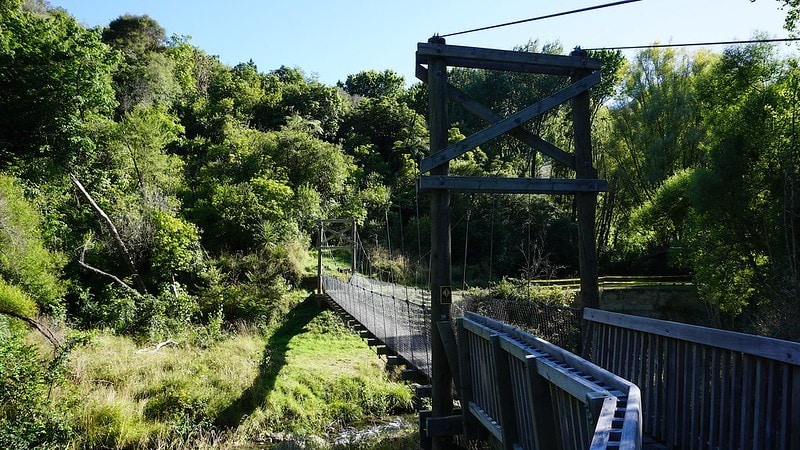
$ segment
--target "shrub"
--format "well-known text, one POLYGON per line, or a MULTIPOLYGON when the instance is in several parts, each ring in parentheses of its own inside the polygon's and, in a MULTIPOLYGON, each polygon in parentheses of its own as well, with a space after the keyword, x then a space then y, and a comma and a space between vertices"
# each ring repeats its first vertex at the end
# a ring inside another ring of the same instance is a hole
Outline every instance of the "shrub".
POLYGON ((533 285, 523 280, 510 279, 505 277, 491 286, 489 296, 495 298, 510 300, 529 300, 540 304, 560 306, 569 306, 574 303, 576 296, 576 292, 563 286, 551 286, 533 285))
POLYGON ((50 388, 58 379, 58 370, 40 359, 35 348, 24 343, 22 333, 14 330, 7 319, 0 317, 0 448, 6 449, 53 448, 65 447, 72 433, 72 428, 68 415, 51 402, 48 395, 50 388))
POLYGON ((16 180, 4 175, 0 175, 0 276, 6 279, 9 284, 17 285, 36 302, 46 312, 59 314, 63 312, 62 298, 65 292, 65 285, 59 277, 64 261, 64 256, 47 249, 40 229, 41 221, 40 215, 25 198, 22 190, 16 180))

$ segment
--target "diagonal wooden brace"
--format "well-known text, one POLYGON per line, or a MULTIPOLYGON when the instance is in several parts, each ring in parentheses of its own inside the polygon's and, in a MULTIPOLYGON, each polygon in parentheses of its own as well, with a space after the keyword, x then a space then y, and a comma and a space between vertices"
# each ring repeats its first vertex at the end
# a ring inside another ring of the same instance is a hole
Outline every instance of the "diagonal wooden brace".
POLYGON ((569 86, 535 103, 452 145, 435 154, 422 159, 420 166, 420 172, 425 173, 499 136, 512 130, 545 113, 551 109, 563 103, 588 90, 600 81, 600 72, 594 72, 578 80, 569 86))

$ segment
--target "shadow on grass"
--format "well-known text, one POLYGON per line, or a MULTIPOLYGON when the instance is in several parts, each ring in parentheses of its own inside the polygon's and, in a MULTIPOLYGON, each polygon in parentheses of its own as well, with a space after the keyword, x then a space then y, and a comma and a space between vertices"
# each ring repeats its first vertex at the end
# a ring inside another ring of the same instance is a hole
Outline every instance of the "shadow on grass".
POLYGON ((230 428, 238 425, 242 419, 264 403, 268 394, 274 389, 278 373, 286 363, 286 356, 291 338, 303 332, 304 328, 318 315, 319 310, 310 298, 297 305, 287 314, 282 323, 272 334, 265 348, 258 373, 251 386, 244 391, 239 398, 221 412, 215 420, 215 424, 220 427, 230 428))

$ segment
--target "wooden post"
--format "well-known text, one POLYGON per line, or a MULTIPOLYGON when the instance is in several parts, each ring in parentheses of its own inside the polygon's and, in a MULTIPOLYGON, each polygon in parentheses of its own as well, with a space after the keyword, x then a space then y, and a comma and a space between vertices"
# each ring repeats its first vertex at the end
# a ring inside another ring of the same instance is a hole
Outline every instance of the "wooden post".
MULTIPOLYGON (((433 189, 431 193, 431 248, 430 267, 431 289, 431 356, 432 418, 452 415, 453 405, 452 391, 453 387, 451 371, 437 322, 450 320, 450 304, 442 304, 442 292, 452 287, 451 274, 450 193, 445 189, 433 189)), ((430 144, 431 154, 437 153, 447 147, 449 123, 447 112, 447 67, 444 58, 431 57, 428 64, 429 114, 430 144)), ((449 438, 443 437, 433 437, 432 450, 447 448, 449 438)), ((449 172, 449 163, 445 163, 431 171, 432 175, 448 176, 449 172)), ((435 36, 427 42, 434 44, 445 44, 445 39, 435 36)))
POLYGON ((352 255, 351 272, 351 276, 356 274, 357 269, 357 253, 358 249, 357 236, 357 222, 355 218, 353 218, 352 225, 352 255))
MULTIPOLYGON (((584 307, 599 308, 599 299, 597 249, 595 233, 595 221, 597 197, 597 192, 577 192, 576 197, 576 205, 578 226, 580 285, 580 301, 584 307)), ((574 147, 576 178, 581 179, 596 179, 597 175, 593 165, 591 137, 590 108, 590 92, 587 90, 574 97, 572 101, 573 113, 574 147)), ((581 68, 572 70, 572 81, 575 82, 588 75, 592 72, 581 68)), ((586 51, 576 50, 570 54, 574 57, 586 57, 586 51)))
POLYGON ((318 253, 317 263, 318 275, 317 279, 318 281, 318 294, 323 294, 322 268, 322 258, 323 236, 323 223, 321 219, 318 223, 318 243, 317 247, 318 253))

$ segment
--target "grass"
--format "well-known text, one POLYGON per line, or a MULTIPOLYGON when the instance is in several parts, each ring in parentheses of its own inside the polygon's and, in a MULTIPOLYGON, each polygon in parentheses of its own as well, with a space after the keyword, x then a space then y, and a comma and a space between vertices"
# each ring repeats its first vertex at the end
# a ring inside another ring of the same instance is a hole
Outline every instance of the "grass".
MULTIPOLYGON (((349 278, 352 267, 352 260, 350 254, 343 251, 337 251, 336 253, 328 251, 323 251, 321 261, 324 274, 330 275, 346 281, 349 278)), ((310 268, 309 273, 312 273, 316 275, 318 267, 317 266, 317 260, 315 257, 313 268, 310 268)))
MULTIPOLYGON (((59 390, 60 400, 71 403, 78 438, 73 446, 81 448, 224 448, 249 442, 266 442, 290 437, 313 443, 311 447, 326 447, 332 436, 345 427, 364 427, 383 420, 390 414, 411 411, 411 392, 408 386, 391 380, 382 363, 363 341, 344 327, 331 311, 319 311, 312 302, 304 301, 295 305, 279 326, 265 333, 246 327, 232 332, 225 338, 203 349, 186 344, 166 346, 156 352, 144 351, 131 339, 99 331, 90 345, 76 351, 70 362, 71 385, 59 390)), ((410 438, 394 436, 393 440, 410 438)))

